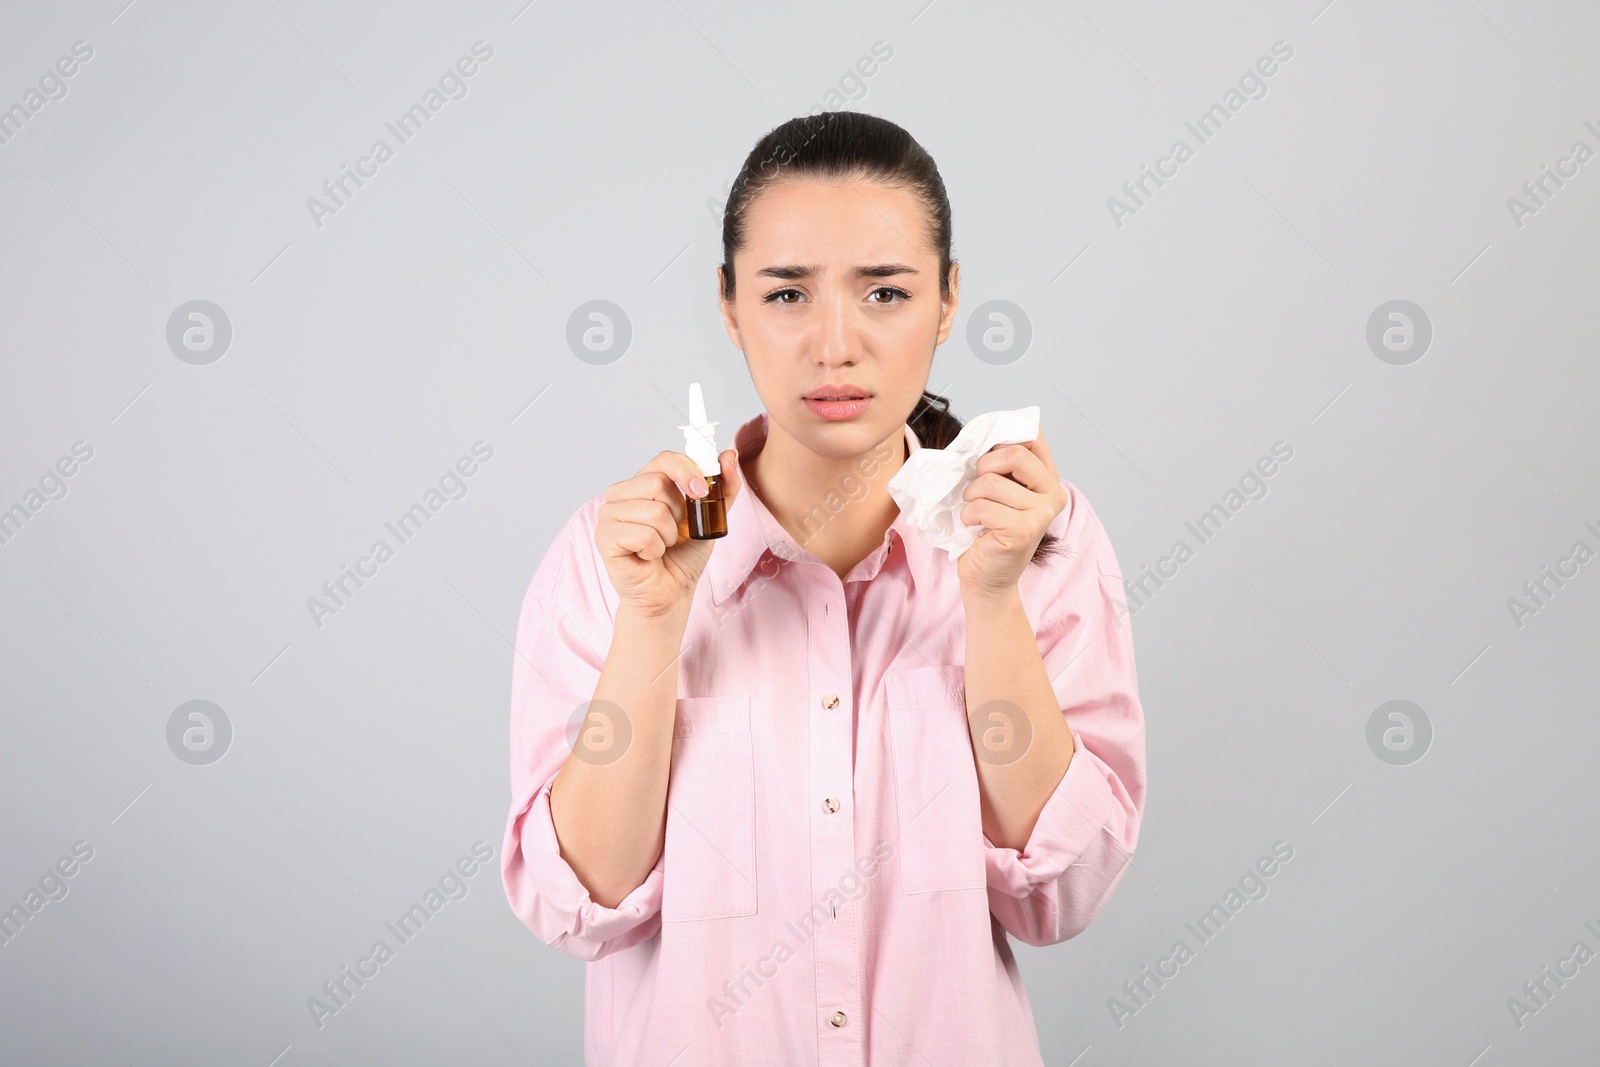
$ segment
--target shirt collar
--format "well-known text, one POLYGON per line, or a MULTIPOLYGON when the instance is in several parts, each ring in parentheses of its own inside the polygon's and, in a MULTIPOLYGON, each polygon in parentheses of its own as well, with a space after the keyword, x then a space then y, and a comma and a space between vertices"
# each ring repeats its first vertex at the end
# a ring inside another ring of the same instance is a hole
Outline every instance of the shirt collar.
MULTIPOLYGON (((747 581, 751 572, 769 551, 781 560, 822 563, 813 553, 797 544, 746 482, 728 511, 728 534, 717 541, 706 569, 713 604, 720 605, 747 581)), ((890 550, 895 542, 902 544, 914 586, 925 589, 931 579, 934 549, 917 530, 908 523, 902 511, 891 524, 885 538, 890 550)), ((766 443, 769 416, 764 411, 740 426, 733 441, 742 461, 756 455, 766 443)), ((904 428, 908 456, 922 447, 909 423, 904 428)), ((882 564, 882 558, 868 575, 874 576, 882 564)), ((884 554, 883 545, 874 554, 884 554)))

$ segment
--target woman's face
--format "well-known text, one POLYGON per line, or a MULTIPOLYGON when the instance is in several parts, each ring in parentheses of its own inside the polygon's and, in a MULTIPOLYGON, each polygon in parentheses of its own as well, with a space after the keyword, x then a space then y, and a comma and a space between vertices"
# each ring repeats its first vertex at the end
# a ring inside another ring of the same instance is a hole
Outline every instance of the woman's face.
POLYGON ((864 454, 891 436, 913 415, 926 386, 935 347, 947 338, 956 312, 958 267, 953 263, 949 301, 941 301, 938 253, 929 240, 924 212, 911 192, 879 183, 794 180, 773 185, 753 199, 746 215, 746 246, 735 255, 736 298, 722 303, 724 320, 733 344, 743 351, 756 389, 769 415, 769 435, 783 432, 817 455, 843 460, 864 454), (840 391, 869 397, 862 405, 810 403, 807 398, 840 391))

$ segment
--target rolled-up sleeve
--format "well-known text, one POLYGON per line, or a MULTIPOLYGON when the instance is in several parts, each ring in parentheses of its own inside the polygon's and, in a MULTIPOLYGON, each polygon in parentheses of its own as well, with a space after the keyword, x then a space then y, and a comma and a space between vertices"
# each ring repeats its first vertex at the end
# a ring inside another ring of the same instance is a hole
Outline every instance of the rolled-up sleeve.
POLYGON ((1143 714, 1137 690, 1133 644, 1121 572, 1102 524, 1080 492, 1068 485, 1072 505, 1061 554, 1044 567, 1037 594, 1044 606, 1036 633, 1042 659, 1076 746, 1068 768, 1044 806, 1022 851, 997 846, 984 835, 990 912, 1013 937, 1036 946, 1052 945, 1077 935, 1099 915, 1132 859, 1144 804, 1146 779, 1143 714))
POLYGON ((515 914, 545 943, 583 960, 594 960, 644 940, 659 929, 663 868, 660 860, 642 883, 612 909, 596 903, 561 853, 551 813, 550 787, 570 751, 566 735, 571 717, 592 699, 610 644, 612 621, 605 596, 608 580, 593 548, 594 522, 600 501, 597 497, 580 508, 559 533, 535 575, 522 604, 513 659, 510 740, 511 802, 502 852, 502 876, 506 895, 515 914))

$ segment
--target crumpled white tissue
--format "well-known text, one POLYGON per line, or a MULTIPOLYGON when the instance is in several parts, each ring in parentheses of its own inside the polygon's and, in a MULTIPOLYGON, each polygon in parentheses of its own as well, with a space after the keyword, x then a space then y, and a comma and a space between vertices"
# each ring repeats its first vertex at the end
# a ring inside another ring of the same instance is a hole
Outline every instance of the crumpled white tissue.
POLYGON ((886 486, 910 525, 924 535, 935 547, 944 548, 954 561, 987 529, 983 525, 965 526, 958 515, 967 502, 961 497, 966 487, 977 475, 976 466, 979 458, 996 445, 1023 443, 1037 438, 1040 407, 1036 405, 1014 410, 989 412, 968 420, 953 441, 943 449, 921 447, 912 453, 886 486))

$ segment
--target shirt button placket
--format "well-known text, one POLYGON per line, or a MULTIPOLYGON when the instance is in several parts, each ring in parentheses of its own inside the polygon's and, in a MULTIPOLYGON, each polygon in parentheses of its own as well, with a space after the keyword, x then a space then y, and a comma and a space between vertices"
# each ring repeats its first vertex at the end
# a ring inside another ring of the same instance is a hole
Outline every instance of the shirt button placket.
POLYGON ((810 624, 807 628, 810 683, 817 685, 810 735, 811 796, 820 798, 812 813, 811 902, 822 904, 812 937, 817 970, 820 1067, 854 1067, 865 1062, 859 1027, 846 1027, 848 1014, 858 1011, 860 998, 856 911, 862 902, 839 904, 839 881, 855 868, 854 809, 846 806, 853 784, 854 717, 849 703, 836 687, 853 681, 853 668, 848 613, 842 586, 827 572, 809 589, 810 624))

